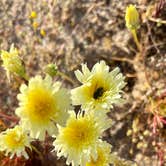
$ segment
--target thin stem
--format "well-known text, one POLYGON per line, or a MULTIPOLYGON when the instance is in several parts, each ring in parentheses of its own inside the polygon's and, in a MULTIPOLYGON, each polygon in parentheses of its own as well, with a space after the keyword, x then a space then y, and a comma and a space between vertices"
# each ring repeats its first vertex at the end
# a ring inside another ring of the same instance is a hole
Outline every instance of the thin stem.
POLYGON ((132 31, 131 29, 132 36, 133 34, 134 41, 139 51, 141 51, 141 45, 139 41, 138 40, 137 34, 135 29, 133 29, 132 31))
POLYGON ((42 158, 42 154, 35 146, 31 145, 31 147, 34 151, 35 152, 39 155, 40 158, 42 158))
POLYGON ((19 76, 25 80, 25 81, 29 81, 29 76, 25 73, 21 74, 18 74, 18 76, 19 76))
POLYGON ((166 24, 166 21, 161 19, 156 19, 152 17, 149 17, 149 20, 160 24, 166 24))
POLYGON ((61 76, 68 81, 74 85, 75 83, 76 85, 75 81, 74 81, 69 77, 65 74, 61 72, 57 71, 59 72, 57 74, 61 76))
POLYGON ((25 74, 23 77, 26 81, 29 81, 29 76, 25 74))
POLYGON ((166 120, 164 120, 164 119, 160 117, 161 122, 165 124, 166 124, 166 120))

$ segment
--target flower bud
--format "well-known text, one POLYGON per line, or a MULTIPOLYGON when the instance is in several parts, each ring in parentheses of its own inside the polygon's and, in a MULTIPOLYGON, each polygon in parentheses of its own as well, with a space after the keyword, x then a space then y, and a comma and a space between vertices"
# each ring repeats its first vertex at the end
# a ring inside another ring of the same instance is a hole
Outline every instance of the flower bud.
POLYGON ((47 36, 46 35, 46 33, 44 29, 41 29, 40 31, 40 35, 43 37, 47 36))
POLYGON ((34 21, 32 24, 33 29, 36 30, 39 26, 38 22, 34 21))
POLYGON ((3 65, 2 65, 5 69, 6 70, 8 79, 10 80, 10 78, 9 74, 12 73, 16 74, 22 77, 25 77, 25 69, 23 65, 22 66, 22 62, 18 54, 18 50, 15 48, 13 44, 12 44, 10 48, 9 52, 5 51, 6 50, 1 50, 1 56, 3 63, 3 65))
POLYGON ((46 73, 52 77, 54 77, 57 73, 58 69, 56 64, 51 64, 53 63, 47 65, 47 67, 46 65, 44 69, 45 73, 46 73))
POLYGON ((37 13, 34 11, 32 11, 29 17, 30 19, 34 19, 37 18, 37 13))
POLYGON ((125 21, 126 19, 126 25, 128 29, 133 30, 134 29, 135 30, 139 28, 139 14, 137 10, 134 5, 129 5, 126 10, 125 21))

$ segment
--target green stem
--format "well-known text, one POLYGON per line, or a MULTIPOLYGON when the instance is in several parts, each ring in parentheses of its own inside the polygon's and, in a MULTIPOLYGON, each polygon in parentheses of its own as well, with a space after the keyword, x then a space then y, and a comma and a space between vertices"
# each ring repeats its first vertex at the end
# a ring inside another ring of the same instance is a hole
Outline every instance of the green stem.
POLYGON ((133 34, 134 41, 139 51, 141 51, 141 45, 139 41, 138 40, 137 34, 135 29, 133 29, 132 31, 131 29, 132 36, 133 34))

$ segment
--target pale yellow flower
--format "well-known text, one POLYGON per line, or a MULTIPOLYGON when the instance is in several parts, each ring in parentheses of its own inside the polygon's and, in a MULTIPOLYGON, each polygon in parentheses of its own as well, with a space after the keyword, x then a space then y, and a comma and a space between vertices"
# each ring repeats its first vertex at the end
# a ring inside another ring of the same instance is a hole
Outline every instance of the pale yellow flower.
POLYGON ((122 102, 121 95, 122 90, 121 90, 125 85, 124 78, 120 71, 118 67, 113 70, 113 71, 109 72, 109 66, 106 65, 104 61, 100 61, 100 62, 95 64, 92 69, 91 71, 88 69, 86 64, 82 64, 82 74, 78 69, 75 73, 75 74, 77 78, 82 84, 81 86, 76 88, 71 91, 72 97, 72 101, 73 105, 81 105, 83 110, 101 110, 105 109, 109 110, 112 106, 114 104, 120 103, 122 102))
POLYGON ((135 30, 139 28, 140 21, 139 20, 139 14, 135 6, 130 4, 126 9, 126 13, 125 17, 126 23, 127 28, 131 30, 135 29, 135 30))
POLYGON ((10 48, 9 52, 2 50, 1 51, 1 57, 3 62, 3 66, 5 69, 6 70, 8 79, 10 80, 10 73, 13 73, 18 75, 22 77, 25 77, 25 69, 23 65, 22 66, 22 62, 18 54, 18 50, 15 48, 13 44, 12 44, 10 48))
POLYGON ((99 141, 99 139, 103 131, 110 127, 110 118, 109 120, 105 114, 105 118, 100 119, 100 117, 90 113, 83 116, 82 112, 76 116, 74 112, 71 112, 70 115, 69 119, 67 121, 66 127, 59 127, 59 135, 57 135, 56 140, 52 143, 55 147, 55 151, 57 151, 57 156, 59 157, 63 156, 67 158, 67 159, 66 163, 69 165, 71 162, 72 166, 79 166, 77 165, 85 166, 88 160, 89 162, 92 156, 92 158, 97 158, 97 148, 99 141))
POLYGON ((64 125, 68 116, 67 110, 69 109, 70 105, 70 96, 66 89, 60 88, 61 85, 60 82, 55 82, 57 83, 52 84, 52 80, 50 76, 46 76, 45 80, 44 78, 43 80, 41 76, 37 76, 35 77, 30 79, 29 81, 29 85, 28 86, 24 84, 20 87, 21 94, 18 94, 19 106, 16 110, 16 114, 21 118, 21 125, 30 132, 30 136, 34 138, 38 138, 42 140, 44 139, 46 130, 49 134, 56 134, 57 129, 56 124, 64 125))
POLYGON ((16 155, 18 157, 23 156, 27 159, 28 159, 28 155, 26 151, 25 152, 25 147, 29 147, 31 150, 30 143, 31 139, 28 137, 27 133, 23 130, 21 126, 15 126, 15 127, 11 129, 7 129, 7 130, 1 133, 0 134, 0 151, 6 152, 5 153, 6 156, 10 155, 10 158, 12 158, 16 155))
POLYGON ((109 166, 111 162, 110 161, 111 145, 104 141, 101 141, 100 139, 100 141, 97 148, 97 157, 95 160, 92 156, 90 161, 86 163, 86 166, 109 166))

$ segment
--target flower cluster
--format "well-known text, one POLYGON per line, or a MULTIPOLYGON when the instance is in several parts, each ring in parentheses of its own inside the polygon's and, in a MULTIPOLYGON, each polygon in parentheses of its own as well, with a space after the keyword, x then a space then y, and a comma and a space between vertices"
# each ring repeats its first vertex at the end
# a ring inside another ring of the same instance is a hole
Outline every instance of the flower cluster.
MULTIPOLYGON (((109 165, 110 162, 109 157, 111 148, 109 144, 102 141, 102 133, 111 126, 111 119, 108 118, 106 113, 113 107, 113 104, 121 103, 122 101, 121 97, 122 89, 125 85, 124 78, 119 69, 117 68, 110 72, 108 67, 104 61, 100 61, 94 65, 91 71, 88 68, 86 64, 82 64, 82 73, 78 69, 75 73, 77 78, 82 84, 81 86, 71 90, 72 105, 81 105, 81 109, 77 114, 71 109, 70 96, 69 92, 65 89, 61 87, 61 83, 57 82, 53 83, 51 78, 48 74, 44 79, 40 76, 36 76, 29 79, 28 84, 22 84, 20 88, 20 94, 17 95, 19 105, 15 112, 20 119, 19 125, 12 129, 9 129, 2 133, 0 137, 1 151, 5 151, 5 154, 11 157, 23 155, 26 158, 28 158, 25 147, 31 148, 30 143, 30 139, 35 139, 44 140, 46 132, 51 136, 55 137, 55 141, 53 143, 54 149, 59 157, 63 156, 67 158, 66 164, 86 166, 95 165, 109 165)), ((15 64, 17 68, 17 63, 15 63, 15 64)))
MULTIPOLYGON (((71 90, 71 94, 65 89, 61 87, 61 83, 57 81, 54 84, 51 77, 56 76, 57 68, 54 74, 51 74, 46 69, 46 75, 44 79, 39 75, 36 76, 29 79, 27 83, 20 86, 20 92, 17 96, 19 104, 15 111, 16 115, 20 118, 19 124, 12 129, 8 129, 0 134, 0 150, 5 152, 5 155, 9 155, 11 158, 23 156, 28 159, 26 147, 32 149, 30 142, 35 139, 42 141, 45 139, 46 133, 55 138, 53 145, 58 157, 62 156, 66 158, 66 164, 74 166, 109 166, 109 164, 117 162, 114 161, 116 157, 111 152, 111 145, 101 139, 103 132, 111 127, 112 121, 107 115, 107 112, 116 104, 123 102, 122 97, 122 89, 125 86, 124 77, 120 72, 118 67, 111 71, 109 71, 109 66, 104 61, 100 61, 93 66, 92 70, 89 70, 86 64, 82 64, 82 72, 78 70, 74 72, 76 76, 81 83, 81 85, 71 90), (73 106, 80 104, 81 108, 77 114, 72 110, 71 101, 73 106)), ((15 59, 16 62, 20 62, 19 59, 15 59)), ((50 67, 52 73, 52 66, 47 66, 50 67)), ((14 55, 16 54, 16 49, 14 55)))
POLYGON ((76 77, 82 84, 82 85, 71 90, 72 105, 81 105, 81 109, 77 115, 73 112, 70 112, 70 116, 66 123, 66 127, 59 126, 59 133, 56 138, 53 144, 57 153, 58 157, 64 156, 67 160, 66 163, 75 166, 81 165, 82 166, 108 166, 111 162, 110 158, 111 156, 111 146, 107 143, 102 140, 102 132, 111 127, 111 120, 108 118, 106 113, 113 107, 113 104, 121 103, 123 101, 121 98, 122 89, 125 85, 124 78, 120 72, 119 68, 115 68, 114 70, 110 72, 108 67, 104 61, 100 61, 94 65, 91 71, 88 68, 86 64, 82 64, 82 73, 78 69, 75 73, 76 77))
MULTIPOLYGON (((69 92, 65 89, 61 87, 61 83, 59 82, 52 83, 52 79, 48 74, 44 79, 40 76, 31 77, 28 81, 28 85, 22 84, 20 88, 20 94, 16 95, 19 101, 19 107, 15 110, 16 115, 20 118, 19 125, 15 126, 14 128, 8 129, 0 134, 0 150, 5 152, 5 155, 10 155, 10 158, 23 156, 26 158, 28 158, 25 148, 31 148, 30 142, 34 139, 44 140, 46 132, 51 136, 57 134, 57 124, 64 126, 69 115, 67 111, 70 109, 70 96, 69 92)), ((3 62, 3 66, 7 72, 7 75, 9 79, 9 73, 17 74, 17 75, 25 78, 26 74, 24 68, 20 59, 18 55, 18 50, 12 45, 9 52, 2 50, 1 53, 1 57, 3 62)))
MULTIPOLYGON (((112 122, 111 116, 108 115, 115 105, 124 103, 123 94, 123 89, 126 85, 125 78, 118 67, 114 68, 112 72, 106 62, 102 60, 98 62, 90 69, 87 64, 81 64, 80 69, 75 71, 75 76, 80 85, 70 90, 63 88, 61 82, 56 80, 64 78, 75 86, 75 80, 58 70, 58 66, 53 63, 47 64, 43 69, 43 74, 30 77, 27 75, 24 64, 20 55, 21 52, 12 44, 9 51, 1 50, 0 55, 2 66, 6 70, 7 79, 12 83, 10 80, 15 79, 14 87, 20 86, 20 91, 17 96, 18 104, 12 116, 0 111, 0 117, 4 117, 5 121, 0 123, 10 125, 5 131, 1 128, 0 135, 0 153, 4 154, 5 158, 10 161, 18 161, 18 159, 28 162, 21 165, 26 165, 31 161, 31 157, 40 157, 41 160, 45 161, 45 153, 55 153, 58 158, 62 157, 66 159, 66 164, 73 166, 108 166, 111 164, 115 166, 136 166, 132 162, 123 160, 111 149, 112 145, 103 138, 105 130, 111 130, 112 122), (47 149, 48 141, 52 143, 52 147, 47 149), (39 141, 45 141, 38 147, 39 141), (40 153, 44 148, 44 155, 40 155, 40 153), (14 78, 21 77, 18 79, 14 78)), ((145 99, 143 106, 149 115, 144 116, 144 112, 131 114, 129 118, 122 118, 123 121, 127 120, 126 124, 131 124, 127 131, 126 135, 131 137, 132 146, 129 146, 129 152, 132 156, 135 149, 146 152, 148 145, 152 145, 157 154, 160 164, 164 163, 164 144, 163 137, 166 133, 161 131, 166 127, 166 91, 154 96, 159 88, 159 91, 162 86, 158 88, 147 88, 147 93, 140 100, 145 99), (127 122, 132 119, 132 123, 127 122), (143 123, 146 119, 148 123, 143 123), (153 133, 149 132, 152 128, 153 133)), ((132 59, 117 57, 111 58, 116 61, 126 61, 133 64, 138 83, 143 82, 151 84, 151 80, 147 80, 146 75, 143 70, 145 67, 144 58, 140 57, 147 54, 145 47, 148 42, 144 42, 145 38, 139 39, 144 34, 137 35, 142 21, 149 12, 153 14, 153 5, 148 9, 146 13, 139 14, 140 7, 130 4, 126 9, 124 20, 127 28, 132 35, 137 48, 137 52, 134 47, 132 50, 135 55, 132 59), (139 66, 142 74, 139 74, 139 66)), ((68 9, 63 7, 69 4, 68 2, 62 5, 60 3, 50 3, 42 15, 46 14, 56 4, 58 10, 54 13, 60 12, 61 19, 55 23, 55 27, 61 25, 58 31, 50 31, 50 25, 46 30, 43 26, 47 19, 41 19, 41 14, 37 12, 44 8, 45 1, 42 8, 35 7, 29 8, 30 10, 26 24, 32 33, 29 35, 38 35, 34 42, 47 45, 51 38, 60 34, 64 38, 66 37, 63 28, 66 17, 72 29, 77 21, 68 19, 68 9)), ((110 39, 110 35, 101 36, 101 43, 106 52, 112 45, 110 39)), ((65 54, 68 49, 64 49, 64 45, 60 41, 61 48, 57 55, 65 54)), ((140 102, 136 103, 131 107, 130 111, 142 108, 140 102)), ((159 19, 148 18, 160 24, 164 21, 159 19)), ((90 31, 87 37, 94 38, 94 33, 90 31)), ((157 8, 163 8, 160 3, 156 9, 157 16, 157 8)), ((139 91, 141 86, 133 90, 139 91)), ((48 20, 54 20, 49 15, 48 20)), ((23 28, 17 26, 17 31, 23 28)), ((30 49, 23 49, 27 53, 30 49)), ((18 35, 24 38, 25 34, 18 35)), ((52 49, 52 48, 52 44, 47 47, 52 49)), ((62 41, 69 43, 67 39, 62 41)), ((46 54, 50 54, 50 51, 46 51, 46 54)), ((117 134, 117 130, 111 133, 117 134)), ((7 165, 3 161, 1 165, 7 165)), ((129 78, 134 75, 128 74, 129 78)), ((136 95, 132 94, 129 98, 136 95)), ((86 45, 87 41, 82 43, 86 45)), ((77 53, 81 50, 76 50, 77 53)))

